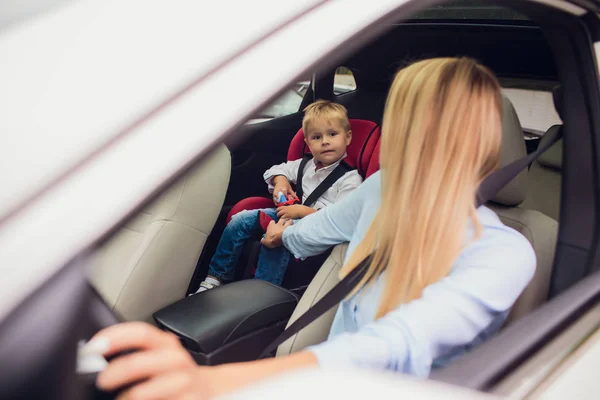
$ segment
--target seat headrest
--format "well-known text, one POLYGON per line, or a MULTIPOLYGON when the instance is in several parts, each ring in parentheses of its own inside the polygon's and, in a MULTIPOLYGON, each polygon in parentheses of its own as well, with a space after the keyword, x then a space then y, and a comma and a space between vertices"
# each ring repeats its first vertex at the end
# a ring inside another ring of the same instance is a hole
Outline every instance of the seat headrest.
MULTIPOLYGON (((356 169, 364 179, 374 172, 373 167, 374 162, 376 161, 378 170, 378 155, 375 150, 379 142, 380 136, 380 129, 379 125, 372 121, 357 119, 349 119, 352 135, 352 140, 346 151, 347 155, 344 161, 356 169)), ((288 155, 287 160, 292 161, 302 158, 304 154, 309 153, 308 147, 305 143, 303 130, 301 128, 293 138, 288 151, 288 155)))
POLYGON ((555 108, 560 118, 564 121, 563 112, 563 99, 561 86, 560 85, 556 87, 555 87, 552 94, 553 94, 553 100, 555 108))
MULTIPOLYGON (((503 95, 502 98, 502 140, 500 160, 500 167, 503 167, 517 160, 526 156, 527 152, 522 128, 515 110, 509 99, 503 95)), ((516 206, 520 204, 525 200, 527 188, 527 171, 524 170, 500 191, 495 196, 491 201, 507 206, 516 206)))
MULTIPOLYGON (((549 168, 560 170, 562 169, 562 162, 563 148, 562 150, 563 143, 561 138, 558 142, 553 145, 541 155, 539 156, 537 160, 540 165, 549 168)), ((562 125, 554 125, 546 132, 540 141, 539 146, 543 145, 553 137, 555 136, 557 130, 562 129, 562 125)))

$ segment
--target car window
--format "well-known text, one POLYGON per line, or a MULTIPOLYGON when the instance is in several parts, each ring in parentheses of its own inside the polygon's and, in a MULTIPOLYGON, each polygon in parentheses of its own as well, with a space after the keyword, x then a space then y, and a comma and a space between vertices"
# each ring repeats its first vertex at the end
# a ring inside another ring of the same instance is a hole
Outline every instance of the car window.
POLYGON ((509 98, 516 111, 523 129, 541 136, 552 126, 562 124, 561 119, 554 106, 552 92, 547 90, 534 90, 519 88, 504 87, 502 91, 505 96, 509 98))
POLYGON ((247 122, 248 124, 261 122, 286 116, 300 111, 300 107, 310 85, 310 79, 299 81, 289 88, 278 98, 275 101, 259 112, 251 119, 247 122))
POLYGON ((333 89, 335 96, 351 92, 356 90, 356 83, 352 71, 348 68, 344 66, 341 66, 336 69, 334 79, 333 89))

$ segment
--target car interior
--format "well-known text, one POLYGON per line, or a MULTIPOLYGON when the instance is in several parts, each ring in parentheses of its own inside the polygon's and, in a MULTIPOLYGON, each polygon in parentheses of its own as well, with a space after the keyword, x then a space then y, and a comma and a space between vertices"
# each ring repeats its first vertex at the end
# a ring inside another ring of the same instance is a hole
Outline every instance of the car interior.
MULTIPOLYGON (((106 325, 114 323, 114 314, 121 321, 146 321, 177 335, 199 365, 210 365, 256 359, 272 340, 339 282, 338 273, 345 259, 348 244, 340 244, 321 255, 302 261, 292 259, 282 287, 252 278, 257 257, 258 237, 247 244, 236 272, 236 281, 193 296, 204 276, 227 221, 238 211, 260 207, 271 202, 262 173, 273 165, 302 157, 305 151, 300 130, 304 107, 318 99, 329 99, 345 105, 355 135, 348 161, 365 179, 379 169, 379 134, 387 92, 395 71, 411 62, 430 57, 461 56, 473 57, 494 71, 503 87, 501 167, 524 157, 561 130, 566 117, 564 98, 575 99, 573 81, 565 91, 565 72, 553 46, 558 34, 541 28, 534 17, 541 15, 543 6, 527 7, 478 7, 478 2, 455 2, 443 7, 431 7, 402 22, 387 24, 378 35, 342 57, 320 62, 310 73, 309 85, 301 77, 286 88, 300 95, 291 97, 287 91, 266 108, 286 111, 275 115, 259 111, 168 188, 96 249, 87 268, 89 282, 107 307, 98 311, 106 325)), ((504 223, 522 234, 531 242, 538 261, 535 275, 514 306, 503 330, 511 327, 582 280, 591 272, 568 267, 563 260, 586 256, 566 236, 561 220, 568 216, 570 233, 575 223, 572 198, 564 195, 577 183, 566 181, 562 158, 569 141, 566 135, 500 191, 486 206, 495 211, 504 223)), ((294 353, 326 339, 335 313, 335 307, 281 345, 272 356, 294 353)), ((562 12, 553 12, 549 18, 562 18, 562 12)))
POLYGON ((229 151, 222 145, 217 148, 197 166, 180 179, 135 218, 131 220, 95 254, 94 266, 89 273, 91 281, 110 307, 125 319, 151 321, 152 312, 181 298, 193 274, 197 261, 222 207, 230 176, 231 166, 229 151))
MULTIPOLYGON (((144 320, 176 333, 200 363, 211 364, 256 358, 261 348, 306 310, 338 281, 337 274, 344 260, 346 245, 340 245, 322 255, 301 262, 291 261, 282 289, 259 281, 244 281, 251 277, 257 260, 258 237, 247 244, 236 272, 238 281, 189 298, 206 274, 208 263, 226 223, 238 211, 272 206, 261 174, 272 165, 300 158, 305 151, 300 128, 304 107, 316 99, 324 98, 343 104, 348 110, 354 136, 347 160, 365 178, 378 169, 379 131, 388 88, 395 71, 412 61, 428 57, 465 55, 481 61, 496 73, 504 87, 501 165, 506 165, 534 151, 539 143, 560 128, 561 94, 552 52, 541 30, 524 15, 496 7, 496 14, 484 21, 477 19, 438 19, 428 10, 407 22, 390 26, 388 32, 337 64, 314 73, 311 86, 300 85, 304 97, 293 113, 269 119, 259 112, 260 121, 244 126, 246 140, 217 147, 211 156, 184 177, 167 192, 132 220, 98 251, 90 280, 113 311, 126 320, 144 320), (523 126, 518 114, 526 116, 528 126, 523 126), (340 81, 352 83, 341 90, 340 81)), ((507 325, 531 312, 549 298, 552 284, 554 257, 558 234, 562 146, 560 141, 515 178, 487 204, 506 224, 523 234, 532 244, 537 257, 537 269, 534 277, 513 308, 507 325)), ((334 314, 333 309, 279 348, 278 355, 296 351, 325 339, 334 314)), ((271 106, 271 110, 290 97, 287 92, 271 106)), ((290 110, 289 103, 278 108, 290 110)))

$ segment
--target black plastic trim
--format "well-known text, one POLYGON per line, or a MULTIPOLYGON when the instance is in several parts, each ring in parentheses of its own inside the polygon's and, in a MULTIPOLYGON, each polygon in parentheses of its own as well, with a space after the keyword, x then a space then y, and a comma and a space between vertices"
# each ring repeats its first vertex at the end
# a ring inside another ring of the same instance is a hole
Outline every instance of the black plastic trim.
POLYGON ((0 323, 0 399, 40 399, 55 400, 84 398, 83 393, 88 389, 75 379, 77 341, 84 336, 88 318, 89 292, 85 274, 86 258, 82 257, 70 263, 47 281, 16 308, 0 323))
POLYGON ((287 319, 248 333, 245 335, 223 345, 211 353, 207 354, 188 349, 195 361, 200 365, 217 365, 227 363, 249 361, 256 360, 264 349, 283 331, 287 323, 287 319))

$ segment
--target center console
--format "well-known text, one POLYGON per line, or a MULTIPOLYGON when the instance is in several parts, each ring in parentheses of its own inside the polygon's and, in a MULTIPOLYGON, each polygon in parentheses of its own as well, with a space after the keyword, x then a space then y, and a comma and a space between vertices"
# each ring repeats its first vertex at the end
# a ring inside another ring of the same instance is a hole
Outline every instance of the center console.
POLYGON ((156 312, 153 316, 159 327, 178 336, 184 345, 190 352, 199 365, 214 365, 231 362, 255 360, 260 354, 284 329, 298 302, 297 296, 288 290, 261 280, 249 279, 225 285, 187 297, 156 312))

